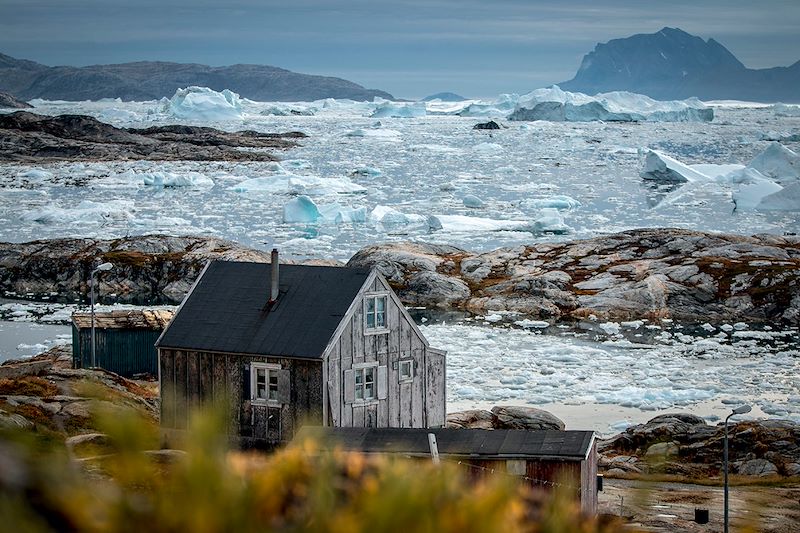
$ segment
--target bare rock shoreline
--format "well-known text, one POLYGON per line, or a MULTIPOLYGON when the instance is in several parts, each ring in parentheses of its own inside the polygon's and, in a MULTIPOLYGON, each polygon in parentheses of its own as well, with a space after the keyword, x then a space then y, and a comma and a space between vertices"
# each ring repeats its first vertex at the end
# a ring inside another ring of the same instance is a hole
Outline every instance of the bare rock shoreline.
MULTIPOLYGON (((375 267, 388 279, 406 305, 465 310, 477 313, 507 310, 546 320, 579 319, 593 315, 600 319, 629 320, 669 318, 686 322, 725 321, 769 321, 796 325, 800 319, 800 237, 765 235, 747 237, 664 228, 635 230, 572 242, 503 248, 478 255, 450 246, 405 242, 367 246, 352 257, 348 266, 375 267)), ((119 267, 103 275, 99 285, 99 296, 106 301, 148 304, 179 303, 209 259, 269 262, 268 253, 214 237, 150 235, 109 240, 81 239, 58 239, 19 243, 0 243, 0 290, 8 296, 70 300, 86 297, 89 272, 100 261, 110 261, 119 267)), ((310 263, 334 265, 338 262, 322 260, 310 263)))
POLYGON ((139 160, 161 161, 172 160, 207 161, 274 161, 276 157, 266 149, 281 150, 296 146, 294 140, 306 136, 301 132, 278 133, 261 133, 253 131, 225 132, 207 127, 175 125, 152 127, 144 129, 118 128, 84 115, 43 116, 26 111, 0 115, 0 161, 27 163, 40 163, 60 161, 84 161, 139 160))

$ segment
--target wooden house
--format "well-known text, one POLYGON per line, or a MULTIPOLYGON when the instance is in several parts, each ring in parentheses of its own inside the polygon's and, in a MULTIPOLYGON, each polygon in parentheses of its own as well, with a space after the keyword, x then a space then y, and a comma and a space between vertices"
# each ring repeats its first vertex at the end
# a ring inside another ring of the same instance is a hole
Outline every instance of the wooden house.
POLYGON ((273 251, 272 264, 216 261, 208 264, 179 308, 175 316, 156 344, 159 356, 161 395, 161 424, 165 437, 186 427, 187 417, 192 408, 213 400, 226 402, 231 410, 229 432, 244 446, 267 446, 290 440, 302 423, 340 427, 378 427, 417 428, 442 427, 445 422, 445 352, 432 349, 384 278, 374 270, 322 266, 278 265, 277 251, 273 251))
POLYGON ((589 514, 596 513, 598 488, 596 443, 594 433, 590 431, 451 429, 415 429, 401 430, 389 428, 328 428, 305 426, 296 437, 297 442, 312 438, 324 448, 358 451, 368 454, 393 454, 416 459, 430 461, 432 457, 428 434, 434 433, 440 460, 464 468, 470 479, 479 479, 485 476, 510 475, 533 487, 548 490, 559 488, 572 495, 579 501, 583 512, 589 514))
MULTIPOLYGON (((95 313, 95 365, 126 377, 141 375, 158 376, 158 357, 154 344, 173 316, 173 311, 168 309, 137 309, 135 310, 119 310, 95 313)), ((83 312, 72 314, 72 334, 73 368, 88 368, 92 366, 91 349, 91 314, 83 312)))

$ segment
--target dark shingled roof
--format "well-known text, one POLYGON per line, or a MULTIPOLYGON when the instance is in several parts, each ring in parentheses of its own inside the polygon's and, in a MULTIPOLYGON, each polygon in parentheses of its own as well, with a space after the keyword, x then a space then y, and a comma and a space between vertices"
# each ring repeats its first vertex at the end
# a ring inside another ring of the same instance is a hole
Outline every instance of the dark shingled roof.
POLYGON ((594 432, 590 431, 566 431, 544 430, 537 431, 517 430, 443 429, 354 428, 327 428, 308 426, 301 429, 294 439, 301 440, 309 438, 319 440, 325 445, 370 453, 398 453, 410 455, 430 455, 427 433, 435 433, 439 452, 443 455, 489 458, 508 458, 547 457, 565 459, 584 459, 589 450, 594 432))
POLYGON ((369 275, 368 269, 280 264, 279 295, 277 302, 269 309, 267 305, 271 281, 271 265, 267 263, 216 261, 211 263, 157 344, 158 347, 246 354, 255 354, 305 358, 319 358, 345 314, 369 275))

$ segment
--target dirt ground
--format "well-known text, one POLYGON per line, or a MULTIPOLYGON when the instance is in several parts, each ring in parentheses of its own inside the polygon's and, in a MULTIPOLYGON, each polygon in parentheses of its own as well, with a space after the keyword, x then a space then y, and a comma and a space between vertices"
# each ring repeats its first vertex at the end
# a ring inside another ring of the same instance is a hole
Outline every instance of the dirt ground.
MULTIPOLYGON (((723 532, 723 487, 710 487, 698 485, 661 482, 648 482, 605 478, 603 491, 599 493, 599 512, 623 516, 629 519, 632 526, 637 529, 647 531, 716 532, 723 532), (709 523, 700 525, 694 522, 695 508, 709 510, 709 523)), ((730 532, 749 531, 791 533, 800 533, 800 485, 787 487, 763 487, 753 486, 731 487, 729 491, 730 532)))

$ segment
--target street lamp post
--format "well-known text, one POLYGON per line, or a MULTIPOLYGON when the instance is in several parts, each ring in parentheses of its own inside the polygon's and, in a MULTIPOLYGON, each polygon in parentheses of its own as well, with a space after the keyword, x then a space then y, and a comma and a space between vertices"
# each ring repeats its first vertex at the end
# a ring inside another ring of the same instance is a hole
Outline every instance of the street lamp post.
POLYGON ((113 268, 113 264, 109 262, 105 262, 100 265, 91 272, 90 279, 91 321, 91 358, 92 368, 96 368, 95 328, 95 312, 94 308, 95 304, 95 275, 99 272, 109 271, 113 268))
POLYGON ((751 411, 751 405, 743 405, 731 411, 731 414, 727 416, 724 422, 724 455, 723 459, 724 467, 724 533, 728 533, 729 519, 729 500, 728 477, 728 422, 731 417, 735 415, 747 413, 751 411))

